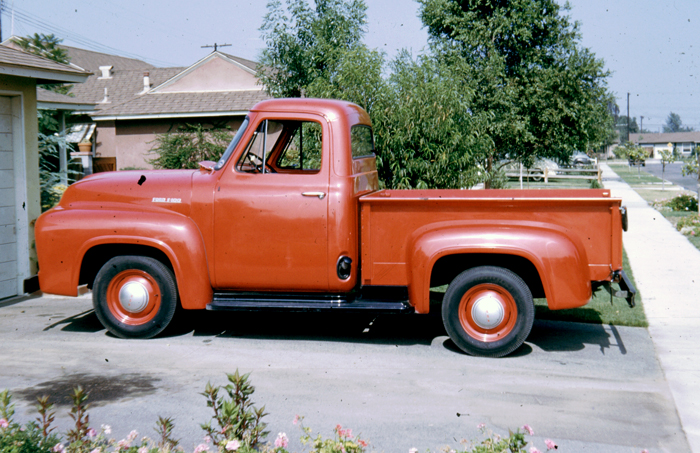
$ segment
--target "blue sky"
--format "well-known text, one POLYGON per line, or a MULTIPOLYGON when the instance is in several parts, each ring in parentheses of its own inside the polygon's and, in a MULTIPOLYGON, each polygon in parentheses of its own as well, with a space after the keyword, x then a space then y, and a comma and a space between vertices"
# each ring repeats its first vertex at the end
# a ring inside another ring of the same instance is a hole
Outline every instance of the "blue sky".
MULTIPOLYGON (((226 1, 201 0, 196 2, 180 0, 120 0, 108 2, 97 0, 4 0, 5 10, 2 15, 2 37, 7 38, 13 29, 18 36, 36 32, 57 34, 68 45, 144 59, 157 66, 189 66, 212 51, 201 47, 208 44, 233 44, 222 51, 254 60, 264 46, 258 30, 266 10, 266 0, 226 1), (14 28, 10 11, 15 6, 14 28)), ((604 59, 611 73, 609 88, 615 93, 622 113, 626 112, 626 93, 630 91, 630 115, 643 120, 644 127, 657 132, 671 111, 678 113, 685 124, 700 130, 700 0, 570 0, 572 18, 581 23, 582 44, 604 59)), ((383 50, 392 58, 401 47, 418 53, 427 46, 427 35, 417 15, 418 4, 410 0, 365 0, 368 7, 368 28, 365 42, 371 47, 383 50)))

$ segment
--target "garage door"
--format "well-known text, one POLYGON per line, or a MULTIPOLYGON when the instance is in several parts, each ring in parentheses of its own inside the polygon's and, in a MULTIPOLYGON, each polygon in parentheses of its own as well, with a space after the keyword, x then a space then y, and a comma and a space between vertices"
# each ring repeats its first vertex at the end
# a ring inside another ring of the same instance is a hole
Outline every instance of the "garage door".
POLYGON ((0 300, 18 294, 18 279, 17 230, 16 195, 15 188, 15 157, 13 151, 12 97, 0 96, 0 300))

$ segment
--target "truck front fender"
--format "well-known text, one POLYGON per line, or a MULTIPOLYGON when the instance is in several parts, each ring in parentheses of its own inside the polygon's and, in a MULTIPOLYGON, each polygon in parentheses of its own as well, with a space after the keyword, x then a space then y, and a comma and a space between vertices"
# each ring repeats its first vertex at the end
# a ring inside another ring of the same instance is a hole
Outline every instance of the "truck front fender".
POLYGON ((208 272, 206 253, 202 237, 197 225, 188 217, 171 211, 149 212, 131 210, 107 209, 100 210, 66 209, 59 208, 48 211, 37 220, 36 233, 37 252, 40 266, 39 278, 42 291, 50 293, 76 296, 83 259, 87 252, 97 246, 110 245, 135 245, 155 248, 165 254, 170 261, 175 275, 182 306, 187 309, 204 308, 212 299, 213 293, 208 272))
POLYGON ((518 256, 528 260, 534 265, 540 277, 550 309, 574 308, 584 305, 591 299, 591 284, 584 247, 562 231, 532 222, 527 224, 515 226, 510 225, 467 223, 459 225, 430 225, 416 232, 411 239, 408 251, 409 295, 411 302, 419 313, 427 313, 429 309, 429 295, 431 272, 437 260, 448 255, 469 254, 493 254, 518 256))

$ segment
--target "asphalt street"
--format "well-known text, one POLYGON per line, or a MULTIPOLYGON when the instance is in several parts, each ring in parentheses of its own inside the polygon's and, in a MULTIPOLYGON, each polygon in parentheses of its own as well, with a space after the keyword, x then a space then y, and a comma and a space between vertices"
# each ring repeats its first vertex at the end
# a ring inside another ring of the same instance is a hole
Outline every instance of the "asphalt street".
POLYGON ((91 299, 42 296, 15 303, 0 302, 0 388, 9 388, 14 395, 19 420, 33 420, 35 396, 48 393, 59 405, 57 422, 62 431, 70 426, 67 394, 78 383, 91 392, 90 425, 111 424, 117 440, 133 429, 150 436, 158 415, 175 417, 176 435, 189 452, 205 433, 198 427, 211 416, 201 393, 207 382, 224 385, 226 372, 249 372, 256 389, 253 401, 266 407, 271 441, 281 431, 291 437, 291 451, 300 451, 300 429, 291 423, 295 415, 304 415, 306 425, 328 437, 337 423, 370 441, 370 451, 405 452, 414 446, 421 451, 437 451, 443 446, 459 447, 460 439, 479 439, 478 423, 502 435, 527 423, 534 428, 533 444, 545 452, 544 438, 553 439, 564 452, 633 452, 690 451, 672 397, 647 329, 537 321, 527 342, 511 356, 500 359, 475 358, 460 353, 447 337, 439 317, 430 315, 385 316, 372 318, 332 314, 226 314, 207 312, 186 312, 180 328, 163 337, 145 341, 116 339, 104 331, 92 310, 91 299))
POLYGON ((677 162, 666 165, 665 170, 662 168, 662 164, 658 161, 647 160, 646 165, 642 170, 646 171, 657 177, 661 178, 663 173, 664 179, 684 188, 688 190, 697 191, 697 175, 682 176, 682 171, 683 163, 677 162))

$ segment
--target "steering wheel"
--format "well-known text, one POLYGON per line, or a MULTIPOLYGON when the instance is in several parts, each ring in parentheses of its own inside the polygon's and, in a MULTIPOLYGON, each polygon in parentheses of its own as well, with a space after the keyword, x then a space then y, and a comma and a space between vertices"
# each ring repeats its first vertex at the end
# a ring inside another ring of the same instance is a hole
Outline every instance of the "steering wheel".
POLYGON ((263 163, 262 158, 256 154, 252 153, 248 153, 246 158, 253 167, 257 173, 263 173, 263 164, 267 173, 276 173, 278 172, 268 165, 263 163))

